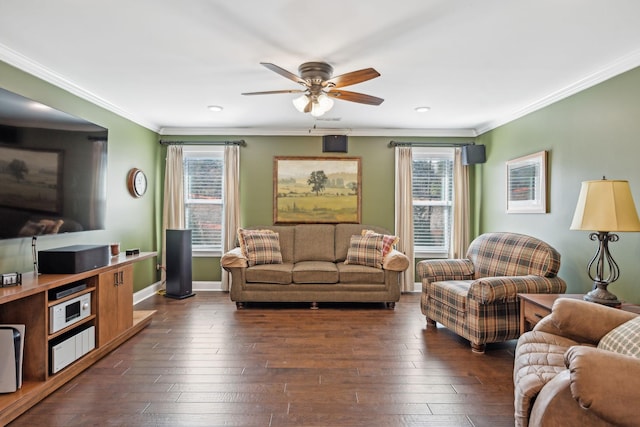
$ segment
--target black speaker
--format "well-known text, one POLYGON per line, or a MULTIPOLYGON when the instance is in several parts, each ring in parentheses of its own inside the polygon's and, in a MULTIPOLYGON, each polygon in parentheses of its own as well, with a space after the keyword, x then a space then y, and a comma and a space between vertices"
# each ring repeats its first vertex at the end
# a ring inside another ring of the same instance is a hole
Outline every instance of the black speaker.
POLYGON ((110 261, 109 245, 73 245, 64 247, 38 251, 38 260, 39 272, 43 274, 74 274, 102 267, 108 265, 110 261))
POLYGON ((347 135, 324 135, 322 142, 322 152, 338 152, 347 153, 347 135))
POLYGON ((168 229, 166 232, 166 291, 165 296, 170 298, 179 299, 190 297, 195 295, 192 291, 192 245, 191 230, 186 230, 168 229))
POLYGON ((486 161, 485 145, 468 145, 462 146, 462 156, 461 160, 463 165, 470 165, 482 163, 485 163, 486 161))

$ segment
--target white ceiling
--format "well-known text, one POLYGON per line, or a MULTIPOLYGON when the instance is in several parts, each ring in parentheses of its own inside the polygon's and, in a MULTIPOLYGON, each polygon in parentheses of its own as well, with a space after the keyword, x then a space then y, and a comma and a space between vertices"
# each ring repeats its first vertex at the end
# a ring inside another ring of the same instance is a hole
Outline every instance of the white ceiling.
POLYGON ((292 134, 309 132, 311 128, 334 128, 334 133, 384 135, 476 135, 627 70, 640 65, 640 0, 375 0, 182 0, 2 0, 0 7, 0 60, 36 75, 153 130, 166 134, 292 134), (382 76, 345 89, 386 99, 379 107, 337 100, 333 109, 319 120, 293 109, 292 94, 242 96, 242 92, 300 88, 297 84, 259 65, 268 61, 297 74, 297 66, 306 61, 326 61, 334 67, 334 76, 373 66, 382 76), (208 104, 225 107, 219 114, 208 111, 208 104), (417 106, 430 106, 430 112, 421 114, 414 112, 417 106))

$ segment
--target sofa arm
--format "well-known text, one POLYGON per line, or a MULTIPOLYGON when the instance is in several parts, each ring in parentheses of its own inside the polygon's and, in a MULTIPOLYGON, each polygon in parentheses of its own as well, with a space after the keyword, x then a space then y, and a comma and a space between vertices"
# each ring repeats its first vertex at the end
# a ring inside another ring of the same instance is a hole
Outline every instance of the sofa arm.
POLYGON ((470 260, 466 259, 443 259, 441 260, 425 260, 418 262, 417 267, 418 276, 422 279, 426 279, 430 282, 435 282, 451 280, 472 280, 474 273, 474 267, 470 260))
POLYGON ((591 347, 581 346, 573 346, 565 354, 565 362, 570 372, 570 386, 572 394, 582 408, 591 411, 599 417, 614 425, 625 426, 637 426, 640 413, 636 405, 640 400, 640 388, 633 379, 640 378, 640 360, 637 358, 591 347))
POLYGON ((487 277, 481 278, 475 281, 470 285, 469 294, 469 298, 476 300, 479 304, 490 304, 496 302, 515 301, 518 293, 564 293, 566 289, 566 283, 561 279, 557 277, 550 278, 546 277, 531 275, 525 276, 509 276, 487 277))
POLYGON ((221 258, 220 262, 222 267, 226 270, 230 268, 244 268, 248 267, 247 258, 243 255, 240 247, 237 247, 224 254, 221 258))
POLYGON ((409 266, 409 258, 403 253, 397 250, 393 249, 384 257, 382 267, 386 270, 396 271, 401 272, 406 270, 409 266))
POLYGON ((596 345, 605 334, 621 324, 637 316, 637 314, 586 301, 568 298, 559 298, 553 303, 551 315, 544 318, 535 326, 534 330, 550 333, 568 338, 581 343, 596 345))

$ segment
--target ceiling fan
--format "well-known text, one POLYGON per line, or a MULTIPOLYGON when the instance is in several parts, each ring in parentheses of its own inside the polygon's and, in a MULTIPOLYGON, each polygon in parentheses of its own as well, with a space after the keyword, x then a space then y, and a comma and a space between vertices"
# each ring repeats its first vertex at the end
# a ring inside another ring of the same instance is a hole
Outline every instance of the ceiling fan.
POLYGON ((299 76, 288 71, 274 64, 261 62, 263 66, 305 87, 304 89, 267 91, 242 93, 242 95, 260 95, 269 94, 302 93, 302 96, 293 100, 294 105, 300 112, 310 113, 314 116, 320 116, 329 110, 333 105, 332 98, 371 105, 379 105, 385 100, 373 96, 355 92, 339 90, 341 88, 363 82, 381 76, 374 68, 363 69, 332 77, 333 67, 326 62, 305 62, 298 67, 299 76))

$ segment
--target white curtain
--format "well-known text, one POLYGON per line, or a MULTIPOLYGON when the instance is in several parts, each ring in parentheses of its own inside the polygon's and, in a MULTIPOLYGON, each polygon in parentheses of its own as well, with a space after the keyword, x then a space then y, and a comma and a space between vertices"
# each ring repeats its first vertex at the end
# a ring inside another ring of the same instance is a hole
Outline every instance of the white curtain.
POLYGON ((412 190, 412 151, 411 147, 396 147, 395 152, 395 233, 399 237, 398 250, 404 253, 410 260, 409 267, 401 276, 401 292, 410 292, 414 290, 415 278, 415 265, 413 241, 413 213, 412 190))
MULTIPOLYGON (((235 246, 236 232, 240 222, 239 195, 239 146, 235 145, 225 146, 224 157, 224 187, 223 191, 224 211, 223 240, 222 238, 223 249, 223 253, 229 251, 235 246)), ((221 279, 222 290, 227 291, 230 289, 231 277, 230 273, 223 269, 221 279)))
MULTIPOLYGON (((166 229, 184 229, 184 205, 183 150, 181 146, 169 145, 167 151, 164 187, 163 220, 162 243, 162 265, 166 266, 166 229)), ((161 279, 162 283, 166 283, 166 273, 163 268, 161 271, 161 279)))
POLYGON ((454 188, 453 213, 453 223, 451 237, 449 256, 451 258, 461 258, 465 256, 469 243, 470 229, 469 182, 469 167, 462 164, 462 148, 455 148, 453 179, 454 188))

